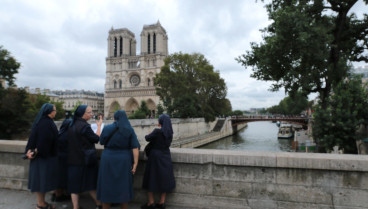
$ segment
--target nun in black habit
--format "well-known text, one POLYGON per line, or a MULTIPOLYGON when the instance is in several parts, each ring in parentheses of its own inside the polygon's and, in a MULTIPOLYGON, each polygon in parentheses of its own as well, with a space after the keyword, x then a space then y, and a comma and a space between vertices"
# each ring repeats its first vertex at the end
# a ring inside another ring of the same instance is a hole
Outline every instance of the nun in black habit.
POLYGON ((141 209, 165 208, 165 203, 166 193, 172 191, 175 187, 175 181, 172 164, 170 150, 169 148, 171 144, 173 136, 172 124, 169 116, 165 114, 159 115, 158 124, 159 128, 154 129, 150 134, 145 136, 146 141, 154 144, 151 151, 145 168, 142 188, 148 191, 148 200, 147 204, 142 205, 141 209), (154 193, 160 193, 160 201, 155 206, 154 201, 154 193))
POLYGON ((41 108, 32 125, 31 134, 27 143, 25 151, 28 159, 30 159, 28 186, 31 192, 35 192, 37 199, 37 209, 51 209, 56 207, 49 204, 45 201, 45 193, 56 189, 58 181, 58 169, 57 146, 57 141, 58 133, 57 128, 53 120, 56 114, 56 109, 53 104, 45 103, 41 108))
POLYGON ((94 200, 96 204, 96 208, 102 208, 101 203, 96 198, 96 191, 98 172, 98 162, 96 157, 95 163, 88 165, 86 164, 83 149, 95 149, 95 144, 98 143, 101 129, 101 125, 102 121, 98 122, 97 126, 98 126, 96 134, 92 130, 90 125, 87 121, 92 118, 93 115, 91 107, 86 105, 79 105, 74 113, 73 119, 69 128, 68 129, 68 191, 71 195, 73 206, 74 209, 79 209, 79 194, 88 191, 94 200))

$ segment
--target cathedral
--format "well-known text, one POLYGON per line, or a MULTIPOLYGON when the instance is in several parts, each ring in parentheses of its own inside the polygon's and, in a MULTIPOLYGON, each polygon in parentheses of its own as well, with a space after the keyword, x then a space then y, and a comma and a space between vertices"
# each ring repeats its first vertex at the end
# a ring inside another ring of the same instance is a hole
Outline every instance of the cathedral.
POLYGON ((160 72, 161 67, 164 65, 164 60, 168 55, 168 37, 165 30, 158 21, 156 24, 148 25, 144 25, 140 36, 141 44, 139 56, 136 53, 136 43, 135 34, 126 28, 115 29, 111 28, 108 35, 108 54, 106 60, 106 78, 105 82, 104 113, 105 117, 109 118, 113 117, 113 113, 117 110, 121 109, 126 111, 127 115, 134 113, 139 107, 142 101, 146 101, 148 107, 151 111, 151 115, 154 116, 160 100, 156 94, 154 82, 155 75, 160 72))

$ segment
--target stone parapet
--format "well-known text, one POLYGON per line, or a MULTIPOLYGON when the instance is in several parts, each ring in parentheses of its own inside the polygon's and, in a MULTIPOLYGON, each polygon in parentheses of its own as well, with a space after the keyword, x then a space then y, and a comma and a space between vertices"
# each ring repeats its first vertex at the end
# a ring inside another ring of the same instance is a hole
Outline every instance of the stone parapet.
MULTIPOLYGON (((368 202, 368 155, 350 155, 303 153, 266 152, 212 150, 200 149, 172 148, 171 151, 177 188, 167 196, 167 204, 171 206, 179 206, 187 208, 247 208, 251 209, 260 208, 279 208, 288 209, 321 208, 358 209, 367 208, 368 202)), ((20 159, 26 143, 22 141, 10 141, 0 140, 0 188, 7 188, 23 190, 27 190, 28 169, 29 161, 20 159)), ((134 177, 135 197, 134 201, 142 203, 146 201, 146 192, 141 187, 146 159, 141 151, 137 172, 134 177)), ((103 150, 102 146, 97 146, 101 154, 103 150)))

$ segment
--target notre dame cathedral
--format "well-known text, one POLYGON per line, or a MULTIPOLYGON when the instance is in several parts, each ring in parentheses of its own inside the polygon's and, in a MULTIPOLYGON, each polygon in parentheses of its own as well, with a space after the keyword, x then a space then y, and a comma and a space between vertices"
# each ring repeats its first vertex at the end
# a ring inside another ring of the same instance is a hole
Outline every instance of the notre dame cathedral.
POLYGON ((135 34, 128 29, 124 28, 118 29, 111 28, 108 37, 108 55, 106 59, 106 73, 104 106, 104 115, 108 118, 113 117, 113 113, 119 109, 123 109, 129 115, 139 108, 141 101, 146 101, 148 107, 151 111, 152 115, 155 115, 156 108, 159 103, 159 98, 156 94, 154 83, 155 75, 160 72, 160 68, 164 65, 164 60, 168 54, 168 37, 165 30, 158 21, 156 24, 148 25, 144 25, 140 35, 141 43, 140 55, 136 55, 136 43, 135 34))

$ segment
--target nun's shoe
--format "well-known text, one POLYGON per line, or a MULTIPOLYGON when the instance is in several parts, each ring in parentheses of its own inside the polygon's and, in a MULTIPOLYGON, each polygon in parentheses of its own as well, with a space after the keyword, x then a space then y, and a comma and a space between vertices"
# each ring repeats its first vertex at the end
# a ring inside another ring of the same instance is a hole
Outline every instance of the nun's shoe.
POLYGON ((147 203, 143 205, 142 204, 141 209, 155 209, 155 204, 154 203, 150 205, 147 205, 147 203))
POLYGON ((156 209, 165 209, 166 207, 165 203, 159 204, 157 203, 155 206, 156 209))

